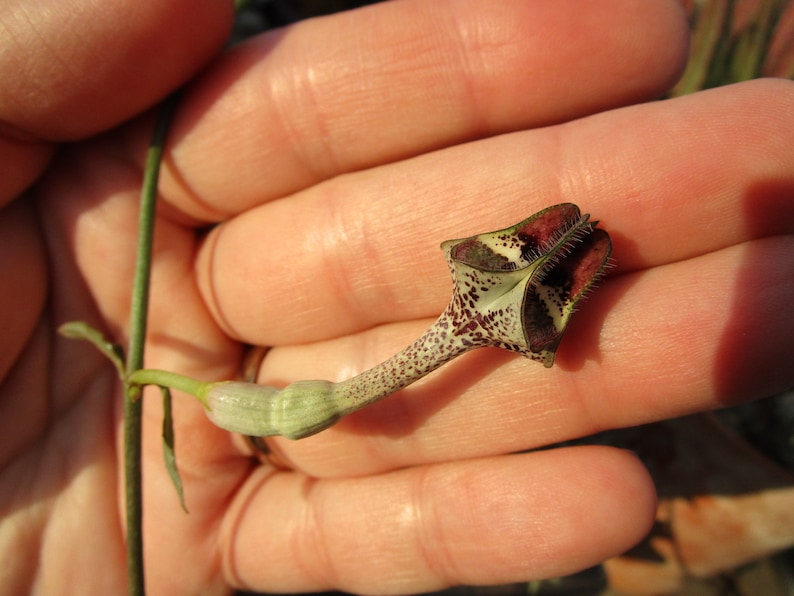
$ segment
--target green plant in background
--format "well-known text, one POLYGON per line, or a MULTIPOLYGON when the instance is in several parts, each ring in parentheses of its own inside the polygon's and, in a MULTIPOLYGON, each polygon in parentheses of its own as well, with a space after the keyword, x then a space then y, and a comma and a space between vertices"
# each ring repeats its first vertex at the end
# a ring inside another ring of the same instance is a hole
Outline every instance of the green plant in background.
MULTIPOLYGON (((794 79, 794 60, 782 58, 779 64, 769 64, 767 59, 784 13, 791 4, 790 0, 695 0, 688 4, 692 32, 690 59, 683 76, 670 92, 671 97, 683 95, 697 91, 769 75, 794 79)), ((782 46, 786 40, 778 39, 782 46)), ((785 48, 781 48, 780 53, 785 52, 785 48)))

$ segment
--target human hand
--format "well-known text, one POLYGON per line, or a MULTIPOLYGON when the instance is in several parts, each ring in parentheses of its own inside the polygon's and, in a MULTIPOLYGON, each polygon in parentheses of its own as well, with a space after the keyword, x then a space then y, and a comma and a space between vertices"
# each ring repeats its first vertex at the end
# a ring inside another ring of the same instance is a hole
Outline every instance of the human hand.
MULTIPOLYGON (((792 346, 792 321, 786 318, 794 253, 791 231, 793 86, 766 81, 581 117, 656 97, 673 81, 685 57, 685 24, 674 3, 613 1, 588 3, 399 2, 305 23, 261 37, 227 54, 190 87, 178 112, 163 175, 146 365, 209 379, 233 378, 240 367, 241 342, 272 346, 258 379, 271 385, 309 378, 343 379, 375 364, 410 342, 446 304, 450 285, 439 242, 509 225, 548 205, 571 200, 601 221, 613 238, 616 267, 575 316, 551 370, 507 354, 484 349, 463 357, 423 381, 302 442, 269 441, 288 470, 256 465, 243 441, 213 427, 193 400, 176 402, 177 452, 190 515, 183 515, 161 460, 159 400, 145 401, 144 457, 147 582, 152 593, 185 593, 236 586, 276 591, 336 588, 360 592, 417 592, 456 583, 501 583, 569 573, 623 551, 643 536, 654 517, 654 490, 642 466, 624 452, 595 446, 507 455, 610 428, 646 422, 766 395, 792 384, 783 363, 792 346)), ((66 320, 87 319, 125 341, 139 188, 147 119, 64 150, 31 193, 2 211, 3 313, 19 313, 4 340, 2 526, 5 560, 19 561, 3 578, 3 586, 96 585, 118 592, 125 581, 119 460, 120 398, 113 371, 90 347, 59 339, 53 329, 66 320), (40 314, 47 276, 50 301, 40 314)), ((74 138, 129 116, 169 87, 152 83, 152 95, 137 101, 113 92, 104 124, 56 133, 53 138, 74 138)), ((78 122, 97 118, 97 101, 50 110, 50 121, 78 122)), ((151 24, 148 37, 195 36, 151 24)), ((184 58, 176 70, 185 76, 202 61, 184 58)), ((174 86, 182 76, 163 75, 174 86)))

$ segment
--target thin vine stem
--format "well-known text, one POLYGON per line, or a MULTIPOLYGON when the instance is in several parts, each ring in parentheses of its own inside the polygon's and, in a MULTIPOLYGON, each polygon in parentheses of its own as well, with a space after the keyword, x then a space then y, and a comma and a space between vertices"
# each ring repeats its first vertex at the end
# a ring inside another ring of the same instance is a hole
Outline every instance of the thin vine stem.
MULTIPOLYGON (((158 183, 160 166, 167 134, 178 99, 178 92, 170 96, 162 103, 158 112, 147 156, 141 194, 136 261, 131 303, 130 332, 126 363, 127 375, 143 367, 144 349, 146 333, 158 183)), ((141 461, 142 445, 142 401, 140 397, 140 387, 125 384, 124 413, 125 502, 126 506, 128 591, 130 595, 139 596, 145 595, 145 580, 143 556, 143 538, 142 465, 141 461)))

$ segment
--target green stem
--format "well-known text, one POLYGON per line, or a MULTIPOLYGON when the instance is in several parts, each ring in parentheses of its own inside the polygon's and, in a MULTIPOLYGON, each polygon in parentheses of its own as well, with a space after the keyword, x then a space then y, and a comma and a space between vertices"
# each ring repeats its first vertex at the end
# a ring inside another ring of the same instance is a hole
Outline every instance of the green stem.
MULTIPOLYGON (((158 113, 147 157, 141 197, 138 232, 138 242, 131 307, 130 334, 127 357, 127 375, 143 367, 146 331, 158 180, 161 160, 167 132, 177 101, 175 93, 164 101, 158 113)), ((142 402, 139 398, 140 388, 125 383, 124 410, 124 441, 128 587, 129 593, 136 596, 145 594, 142 521, 143 516, 141 455, 142 449, 142 402)))
POLYGON ((204 396, 208 387, 214 384, 201 381, 182 375, 168 371, 153 369, 141 369, 131 373, 127 380, 131 384, 140 386, 149 385, 155 385, 179 390, 196 397, 204 404, 204 396))

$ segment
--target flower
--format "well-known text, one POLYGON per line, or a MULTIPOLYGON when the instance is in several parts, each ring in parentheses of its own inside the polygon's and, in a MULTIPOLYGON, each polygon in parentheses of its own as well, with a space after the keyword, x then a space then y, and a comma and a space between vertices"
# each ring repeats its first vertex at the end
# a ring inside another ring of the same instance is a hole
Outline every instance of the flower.
POLYGON ((203 383, 165 371, 141 370, 131 374, 128 380, 134 384, 156 384, 178 388, 197 396, 206 407, 211 421, 225 430, 258 436, 281 435, 294 440, 309 436, 331 426, 342 417, 404 388, 457 356, 477 347, 493 346, 516 352, 552 367, 556 351, 575 307, 607 266, 611 249, 610 237, 573 204, 567 203, 549 207, 516 225, 502 230, 442 243, 453 278, 453 292, 449 305, 432 326, 410 345, 384 362, 345 381, 298 381, 283 389, 240 382, 203 383))

